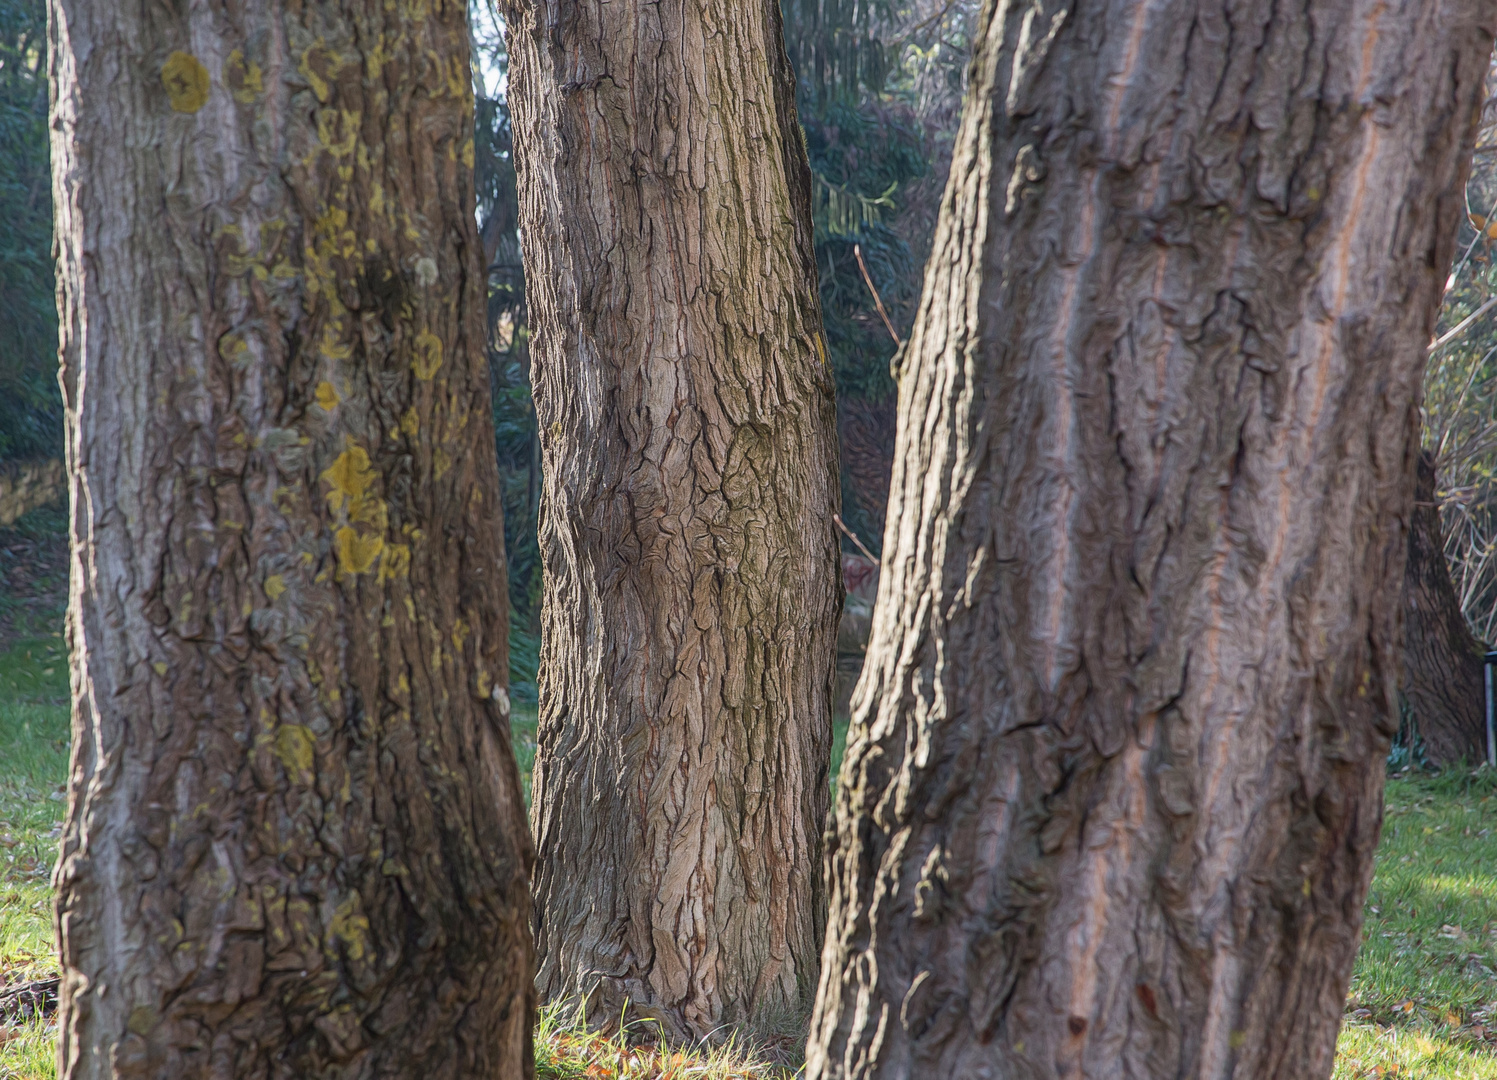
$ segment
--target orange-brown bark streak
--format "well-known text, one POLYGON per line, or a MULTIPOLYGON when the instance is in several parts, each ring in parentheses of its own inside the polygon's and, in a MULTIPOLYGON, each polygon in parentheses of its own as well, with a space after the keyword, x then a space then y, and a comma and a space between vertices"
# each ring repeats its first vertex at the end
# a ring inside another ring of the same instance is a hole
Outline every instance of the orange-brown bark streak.
POLYGON ((1419 377, 1462 209, 1460 191, 1493 30, 1491 6, 1473 0, 1304 2, 1156 0, 1090 5, 1042 1, 987 6, 927 286, 900 385, 900 418, 878 610, 839 786, 830 922, 809 1055, 811 1077, 959 1076, 1296 1078, 1328 1075, 1378 829, 1383 758, 1396 721, 1398 617, 1419 377))

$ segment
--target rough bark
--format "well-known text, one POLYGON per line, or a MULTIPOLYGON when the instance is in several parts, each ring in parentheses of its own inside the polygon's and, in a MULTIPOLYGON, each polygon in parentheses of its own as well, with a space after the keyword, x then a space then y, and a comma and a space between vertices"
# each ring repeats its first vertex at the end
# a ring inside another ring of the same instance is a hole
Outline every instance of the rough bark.
POLYGON ((534 992, 528 878, 532 855, 508 729, 505 577, 484 348, 484 298, 470 165, 472 112, 464 5, 423 0, 256 0, 175 5, 52 0, 53 150, 73 546, 69 632, 74 658, 74 744, 68 816, 55 883, 63 978, 60 1075, 67 1078, 527 1077, 534 992))
POLYGON ((1448 570, 1437 493, 1437 475, 1432 453, 1421 450, 1417 461, 1414 502, 1409 519, 1408 559, 1404 581, 1404 663, 1402 688, 1427 760, 1436 765, 1486 761, 1484 651, 1465 620, 1448 570))
POLYGON ((839 573, 834 524, 838 495, 832 380, 824 359, 810 225, 809 172, 796 119, 777 0, 738 4, 697 0, 511 3, 511 84, 544 482, 540 528, 546 570, 533 819, 539 858, 535 885, 539 987, 545 999, 588 1001, 592 1019, 657 1018, 669 1038, 720 1037, 723 1024, 771 1027, 810 1009, 825 909, 818 870, 825 817, 839 573))
POLYGON ((1462 211, 1461 191, 1497 12, 1479 0, 1126 0, 1061 3, 987 4, 941 223, 899 393, 899 430, 874 639, 859 688, 828 857, 832 909, 808 1060, 810 1077, 1180 1077, 1302 1080, 1328 1076, 1379 830, 1384 757, 1396 725, 1401 603, 1420 375, 1462 211))

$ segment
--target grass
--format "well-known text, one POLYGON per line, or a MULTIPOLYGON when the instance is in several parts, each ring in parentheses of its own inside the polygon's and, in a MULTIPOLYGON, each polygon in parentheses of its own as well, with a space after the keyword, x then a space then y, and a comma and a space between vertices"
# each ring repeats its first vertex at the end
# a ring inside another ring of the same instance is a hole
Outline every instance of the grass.
MULTIPOLYGON (((59 637, 24 638, 0 656, 0 984, 37 978, 54 970, 50 875, 65 805, 62 799, 67 767, 68 709, 67 669, 59 637)), ((8 1029, 0 1023, 0 1080, 50 1080, 55 1074, 55 1032, 43 1021, 8 1029)))
POLYGON ((63 796, 67 765, 68 714, 66 665, 61 659, 61 642, 55 639, 30 639, 0 657, 0 912, 0 972, 14 976, 52 967, 52 938, 50 874, 65 806, 63 796))
POLYGON ((721 1047, 689 1052, 668 1048, 646 1031, 644 1040, 631 1040, 623 1032, 607 1037, 589 1029, 584 1017, 552 1008, 543 1009, 535 1033, 536 1076, 540 1080, 722 1080, 792 1080, 794 1071, 772 1063, 756 1048, 730 1037, 721 1047))
POLYGON ((1347 1080, 1404 1075, 1439 1080, 1497 1080, 1497 859, 1497 773, 1451 770, 1437 778, 1411 772, 1388 783, 1384 828, 1366 908, 1364 933, 1350 988, 1347 1021, 1339 1043, 1335 1080, 1347 1080))
MULTIPOLYGON (((1453 770, 1437 778, 1407 771, 1388 783, 1386 824, 1367 907, 1364 940, 1355 969, 1333 1079, 1497 1080, 1497 773, 1453 770)), ((54 611, 45 626, 29 618, 26 637, 14 638, 0 654, 0 985, 53 971, 50 874, 63 814, 68 738, 67 665, 54 611)), ((542 1014, 536 1033, 537 1076, 546 1080, 783 1080, 794 1074, 742 1042, 691 1054, 590 1032, 580 1019, 549 1010, 542 1014)), ((54 1080, 55 1029, 40 1023, 0 1029, 0 1080, 54 1080)), ((515 697, 513 742, 529 799, 530 771, 536 751, 534 707, 522 692, 515 697)), ((841 757, 846 725, 838 725, 833 758, 841 757)))

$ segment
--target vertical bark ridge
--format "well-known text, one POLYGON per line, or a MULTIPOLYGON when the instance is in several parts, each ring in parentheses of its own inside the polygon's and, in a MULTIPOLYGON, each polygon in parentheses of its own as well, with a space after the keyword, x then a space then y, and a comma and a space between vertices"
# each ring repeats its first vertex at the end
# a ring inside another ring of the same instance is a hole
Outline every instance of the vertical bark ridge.
POLYGON ((1401 581, 1419 377, 1462 209, 1460 195, 1493 28, 1491 10, 1477 2, 1129 0, 1104 4, 988 4, 919 317, 900 380, 899 432, 876 620, 838 789, 836 838, 827 855, 832 907, 808 1062, 810 1076, 1095 1076, 1302 1077, 1328 1074, 1379 826, 1382 762, 1394 724, 1401 581))
POLYGON ((838 492, 832 388, 821 334, 810 223, 810 183, 776 0, 753 3, 511 3, 512 88, 544 474, 541 533, 547 572, 533 820, 540 858, 535 887, 540 993, 551 1000, 587 1001, 592 1019, 656 1018, 671 1038, 717 1038, 728 1023, 768 1027, 804 1018, 814 989, 825 907, 817 871, 826 807, 840 562, 832 523, 838 492))
POLYGON ((506 584, 484 348, 484 289, 473 210, 471 94, 464 5, 424 0, 122 5, 53 0, 51 11, 55 193, 74 552, 68 631, 74 653, 74 743, 68 821, 55 881, 63 979, 60 1074, 66 1078, 528 1076, 534 992, 528 881, 532 852, 508 729, 506 584))

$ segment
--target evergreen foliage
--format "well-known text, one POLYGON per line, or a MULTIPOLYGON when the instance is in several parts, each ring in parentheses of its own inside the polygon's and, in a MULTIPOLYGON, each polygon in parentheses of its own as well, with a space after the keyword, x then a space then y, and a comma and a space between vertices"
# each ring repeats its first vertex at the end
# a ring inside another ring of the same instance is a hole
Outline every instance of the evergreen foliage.
POLYGON ((62 405, 57 379, 57 337, 52 253, 52 208, 47 124, 46 17, 44 0, 0 0, 0 224, 0 390, 0 460, 39 456, 60 456, 62 447, 62 405))
POLYGON ((865 93, 879 94, 889 74, 889 53, 879 32, 898 16, 895 0, 782 0, 786 47, 798 80, 798 105, 803 113, 817 114, 837 104, 856 107, 865 93))
POLYGON ((914 319, 947 159, 955 109, 939 107, 959 94, 966 57, 965 26, 974 5, 953 0, 782 0, 787 48, 798 77, 797 104, 813 176, 813 215, 819 281, 829 358, 836 380, 843 469, 843 517, 876 551, 882 537, 889 471, 892 463, 895 385, 889 368, 899 346, 883 318, 886 313, 897 336, 906 338, 914 319))

